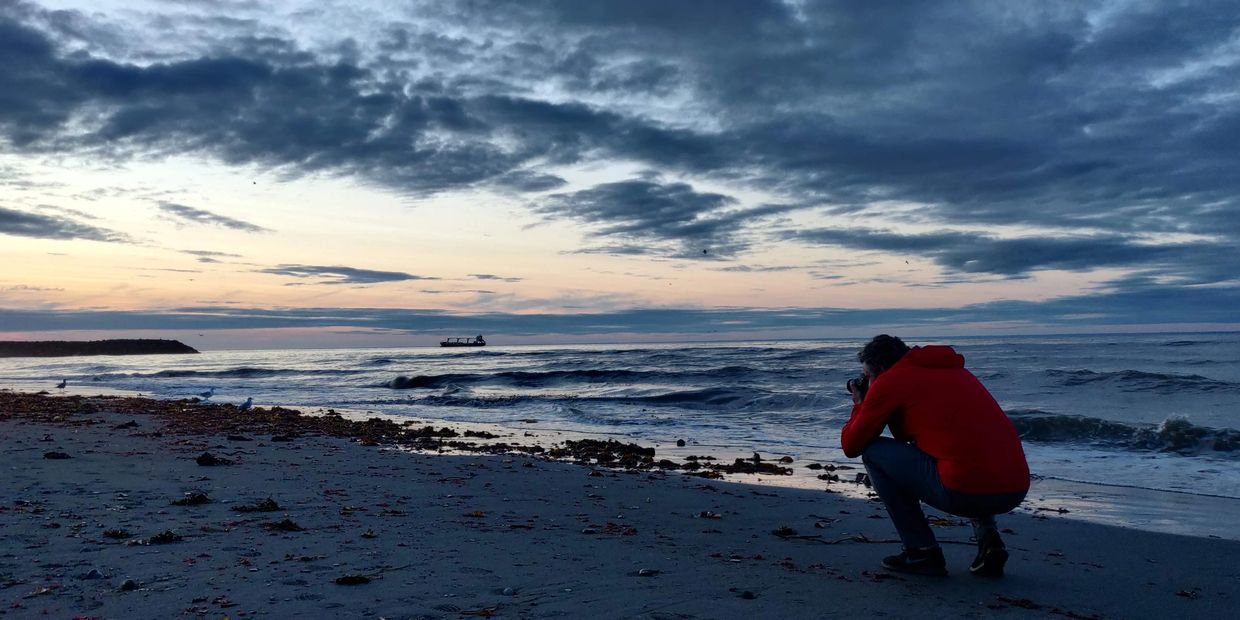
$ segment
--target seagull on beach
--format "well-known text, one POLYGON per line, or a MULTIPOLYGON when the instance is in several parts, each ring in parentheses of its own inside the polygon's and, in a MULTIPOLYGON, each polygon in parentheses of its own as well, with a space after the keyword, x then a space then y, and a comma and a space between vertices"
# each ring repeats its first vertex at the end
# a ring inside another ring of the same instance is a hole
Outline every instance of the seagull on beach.
POLYGON ((247 397, 246 401, 240 405, 239 404, 238 411, 244 411, 248 410, 253 406, 253 401, 252 397, 247 397))
POLYGON ((215 391, 215 387, 211 387, 208 391, 202 392, 198 394, 199 397, 205 400, 210 398, 214 395, 215 391))
POLYGON ((66 388, 67 384, 67 379, 61 379, 63 380, 59 383, 58 383, 56 387, 62 391, 66 388))

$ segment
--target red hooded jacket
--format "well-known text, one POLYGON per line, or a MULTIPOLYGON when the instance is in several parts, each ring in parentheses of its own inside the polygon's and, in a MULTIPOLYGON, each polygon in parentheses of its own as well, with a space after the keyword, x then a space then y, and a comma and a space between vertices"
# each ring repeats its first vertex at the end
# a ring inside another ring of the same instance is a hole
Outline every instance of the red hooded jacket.
POLYGON ((964 358, 948 346, 913 347, 898 363, 874 379, 862 403, 854 405, 849 421, 842 430, 841 440, 844 454, 857 458, 887 425, 897 440, 909 442, 936 459, 941 482, 950 490, 974 494, 989 494, 1026 491, 1029 487, 1029 471, 1017 431, 992 396, 975 376, 964 368, 964 358))

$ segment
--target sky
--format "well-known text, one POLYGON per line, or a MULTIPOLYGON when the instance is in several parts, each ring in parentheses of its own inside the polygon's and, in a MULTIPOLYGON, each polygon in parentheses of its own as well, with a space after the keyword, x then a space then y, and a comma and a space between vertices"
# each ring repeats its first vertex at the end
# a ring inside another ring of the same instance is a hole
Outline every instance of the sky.
POLYGON ((823 2, 807 0, 434 0, 425 2, 194 0, 0 0, 0 339, 176 338, 199 348, 434 345, 440 337, 485 334, 493 344, 848 337, 884 333, 943 335, 1240 329, 1240 3, 1220 2, 823 2))

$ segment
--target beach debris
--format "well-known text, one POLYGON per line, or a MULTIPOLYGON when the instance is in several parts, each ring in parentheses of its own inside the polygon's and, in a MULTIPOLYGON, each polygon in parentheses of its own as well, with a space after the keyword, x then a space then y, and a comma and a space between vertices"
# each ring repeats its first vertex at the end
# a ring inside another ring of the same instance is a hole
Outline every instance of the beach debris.
POLYGON ((710 511, 700 511, 696 516, 697 518, 714 519, 722 519, 722 515, 718 513, 710 511))
POLYGON ((790 469, 776 464, 772 462, 762 461, 756 452, 753 459, 744 459, 738 458, 731 464, 708 464, 704 466, 713 470, 731 474, 741 473, 746 474, 759 474, 790 475, 794 472, 790 469))
POLYGON ((867 577, 873 582, 879 582, 891 580, 898 580, 902 581, 905 580, 893 574, 886 572, 879 572, 871 573, 868 571, 863 571, 862 576, 867 577))
POLYGON ((718 471, 712 469, 698 472, 689 472, 684 475, 699 477, 707 479, 722 479, 723 475, 718 471))
POLYGON ((132 579, 125 579, 119 587, 119 591, 123 592, 127 592, 137 590, 139 587, 139 583, 132 579))
POLYGON ((131 421, 119 424, 112 427, 113 430, 122 430, 139 427, 139 422, 132 420, 131 421))
POLYGON ((812 470, 819 470, 824 469, 824 466, 820 464, 816 463, 811 463, 807 465, 806 464, 806 468, 812 470))
POLYGON ((195 490, 186 492, 182 498, 171 502, 172 505, 183 506, 196 506, 206 504, 212 501, 205 492, 195 490))
POLYGON ((1070 512, 1068 509, 1060 507, 1042 507, 1034 507, 1033 510, 1036 511, 1053 512, 1059 514, 1066 514, 1070 512))
POLYGON ((871 482, 869 476, 865 473, 860 472, 856 474, 854 481, 855 484, 861 484, 868 488, 871 487, 871 482))
POLYGON ((779 457, 778 462, 786 464, 794 462, 793 458, 789 456, 784 456, 780 458, 779 457))
POLYGON ((511 587, 505 587, 501 592, 502 595, 507 596, 515 596, 519 591, 518 589, 511 587))
POLYGON ((226 439, 230 441, 252 441, 252 438, 242 435, 237 434, 227 435, 226 439))
POLYGON ((179 535, 172 530, 165 530, 165 531, 150 537, 146 542, 149 544, 167 544, 182 541, 183 537, 179 535))
POLYGON ((54 451, 49 451, 44 454, 43 459, 56 460, 70 459, 72 457, 70 455, 64 452, 54 451))
POLYGON ((635 572, 636 576, 645 577, 655 576, 660 575, 661 571, 654 569, 643 568, 635 572))
POLYGON ((339 585, 360 585, 369 583, 374 579, 380 577, 383 573, 402 570, 411 566, 409 563, 405 565, 393 567, 391 566, 385 566, 369 573, 359 574, 348 574, 338 577, 333 581, 339 585))
POLYGON ((275 512, 283 509, 271 498, 269 497, 265 499, 248 505, 236 505, 231 508, 233 511, 246 513, 255 512, 275 512))
POLYGON ((741 598, 747 600, 752 600, 757 598, 757 596, 754 592, 747 590, 742 590, 739 588, 733 587, 729 588, 729 592, 735 593, 741 598))
POLYGON ((592 461, 604 466, 631 469, 647 469, 652 468, 656 449, 641 446, 637 444, 626 444, 610 439, 605 441, 592 439, 566 440, 563 448, 554 448, 546 452, 549 457, 556 458, 571 458, 579 462, 587 463, 592 461))
POLYGON ((233 464, 233 461, 225 458, 217 457, 208 452, 205 452, 195 459, 198 465, 203 466, 214 466, 229 465, 233 464))
POLYGON ((295 555, 287 552, 283 560, 288 561, 310 562, 326 558, 326 555, 295 555))
POLYGON ((213 604, 218 606, 222 608, 228 608, 237 606, 239 604, 234 602, 226 596, 221 595, 216 597, 210 601, 213 604))
POLYGON ((682 439, 678 439, 675 444, 679 447, 684 447, 686 446, 686 442, 682 439))
POLYGON ((1003 595, 996 595, 996 602, 986 606, 991 609, 996 610, 1008 607, 1016 607, 1031 610, 1045 610, 1050 615, 1062 616, 1078 620, 1097 620, 1103 617, 1096 613, 1086 614, 1054 606, 1049 607, 1026 598, 1011 597, 1003 595))
POLYGON ((1191 599, 1196 599, 1200 597, 1201 588, 1197 587, 1188 589, 1180 590, 1175 593, 1179 597, 1191 599))
POLYGON ((86 580, 95 580, 104 578, 103 573, 97 569, 93 568, 87 572, 78 577, 79 579, 86 580))
POLYGON ((278 522, 270 522, 261 524, 261 527, 270 531, 274 531, 295 532, 304 531, 305 529, 287 517, 278 522))
POLYGON ((52 585, 40 587, 25 595, 21 598, 28 599, 54 592, 62 587, 60 584, 52 584, 52 585))
POLYGON ((799 533, 794 529, 787 526, 782 526, 772 531, 775 536, 783 538, 795 536, 799 533))
POLYGON ((371 539, 377 538, 378 536, 372 529, 368 529, 368 530, 360 535, 362 538, 371 539))
POLYGON ((126 539, 132 536, 130 532, 122 528, 117 528, 103 531, 103 536, 107 538, 118 539, 126 539))

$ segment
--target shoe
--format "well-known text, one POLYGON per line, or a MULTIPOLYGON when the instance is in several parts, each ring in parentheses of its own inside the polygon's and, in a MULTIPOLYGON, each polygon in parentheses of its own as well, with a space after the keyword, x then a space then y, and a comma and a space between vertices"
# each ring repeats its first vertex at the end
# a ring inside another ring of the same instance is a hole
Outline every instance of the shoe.
POLYGON ((984 534, 978 542, 978 552, 970 567, 970 571, 973 575, 988 577, 1002 577, 1004 573, 1004 567, 1009 555, 999 534, 993 531, 984 534))
POLYGON ((946 576, 947 574, 945 558, 940 547, 936 546, 928 549, 906 549, 899 554, 883 558, 882 565, 889 570, 904 573, 938 576, 946 576))

